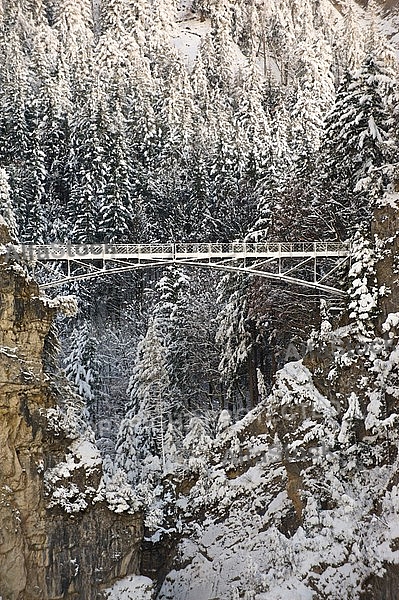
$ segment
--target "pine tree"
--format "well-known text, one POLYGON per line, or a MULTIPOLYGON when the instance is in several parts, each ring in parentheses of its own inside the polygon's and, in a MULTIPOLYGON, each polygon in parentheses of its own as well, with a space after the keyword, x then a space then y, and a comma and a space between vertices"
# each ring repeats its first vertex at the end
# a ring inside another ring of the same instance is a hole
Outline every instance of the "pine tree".
MULTIPOLYGON (((344 13, 342 37, 339 41, 343 44, 341 51, 342 56, 341 60, 344 71, 353 72, 359 68, 363 61, 365 56, 365 34, 364 19, 360 7, 352 0, 346 0, 344 8, 344 13)), ((343 77, 343 72, 339 74, 343 77)))
POLYGON ((176 0, 155 0, 153 4, 155 15, 156 23, 163 29, 167 32, 169 32, 175 22, 176 16, 176 0))
MULTIPOLYGON (((72 111, 73 95, 74 91, 70 65, 66 63, 65 54, 60 46, 55 30, 48 25, 44 24, 37 28, 34 40, 34 67, 36 76, 38 80, 35 87, 35 111, 39 144, 44 154, 45 163, 47 174, 45 184, 46 204, 56 206, 59 213, 66 203, 66 193, 64 184, 65 172, 65 165, 67 161, 68 118, 72 111)), ((66 215, 60 215, 61 220, 66 215)))
POLYGON ((188 199, 186 203, 184 231, 184 236, 186 240, 196 242, 200 239, 210 239, 210 234, 208 225, 212 220, 211 214, 212 208, 212 190, 210 172, 211 167, 209 158, 206 148, 207 148, 204 124, 200 122, 193 140, 193 145, 191 151, 191 165, 189 168, 189 175, 187 183, 188 191, 186 195, 188 199))
MULTIPOLYGON (((289 133, 290 127, 287 107, 280 89, 273 89, 272 97, 268 97, 268 119, 270 123, 270 141, 269 148, 271 155, 267 166, 256 182, 255 191, 257 198, 256 214, 249 238, 258 241, 274 239, 283 240, 287 233, 279 222, 283 214, 287 215, 285 208, 285 197, 289 195, 291 204, 292 201, 293 166, 292 147, 289 143, 289 133)), ((295 211, 291 210, 290 213, 297 222, 295 211)))
POLYGON ((291 49, 295 39, 294 25, 293 20, 293 13, 288 2, 280 2, 274 6, 269 17, 266 16, 263 22, 264 52, 266 54, 266 48, 270 47, 269 52, 274 54, 276 58, 275 60, 279 73, 281 82, 286 86, 292 77, 292 67, 294 60, 291 49))
POLYGON ((199 417, 192 417, 188 426, 188 431, 183 441, 183 447, 188 456, 188 465, 192 470, 201 472, 205 471, 208 461, 209 446, 211 441, 210 437, 203 420, 199 417))
POLYGON ((63 107, 63 103, 58 101, 59 90, 55 90, 53 97, 50 93, 47 99, 43 104, 40 131, 41 147, 43 148, 46 174, 45 186, 46 202, 46 216, 47 220, 46 231, 47 241, 54 240, 65 240, 70 230, 70 224, 68 220, 68 203, 69 197, 67 168, 69 147, 69 116, 67 110, 63 107))
POLYGON ((133 178, 128 153, 126 124, 119 106, 118 105, 112 118, 108 112, 103 111, 99 134, 99 140, 101 151, 101 162, 106 182, 99 203, 99 232, 102 238, 109 242, 130 242, 136 240, 137 221, 136 208, 134 204, 134 191, 133 178))
POLYGON ((221 381, 225 387, 229 410, 236 410, 241 408, 240 403, 246 404, 244 388, 246 384, 245 377, 247 371, 251 339, 246 323, 247 315, 246 290, 247 282, 241 275, 228 275, 224 276, 219 288, 219 296, 218 301, 221 305, 218 321, 219 326, 216 336, 216 341, 220 351, 220 357, 219 369, 221 381))
POLYGON ((65 233, 74 243, 99 241, 99 209, 106 185, 106 167, 103 165, 98 131, 99 109, 95 98, 83 102, 77 109, 75 114, 71 119, 70 146, 68 165, 68 186, 70 191, 68 211, 70 227, 65 233))
POLYGON ((244 179, 247 165, 247 158, 245 154, 245 131, 235 128, 232 122, 221 117, 215 126, 216 142, 210 164, 210 197, 214 200, 209 209, 210 214, 207 226, 211 239, 218 241, 228 241, 238 238, 242 238, 248 230, 253 218, 253 207, 250 203, 251 198, 241 194, 241 185, 244 179))
POLYGON ((195 112, 192 89, 183 65, 179 63, 175 67, 175 77, 171 73, 169 84, 164 88, 158 109, 157 128, 159 132, 159 151, 156 156, 156 160, 152 162, 148 186, 150 194, 148 200, 147 213, 155 227, 159 228, 159 235, 164 239, 185 239, 192 227, 191 216, 190 173, 192 162, 192 141, 194 129, 195 112))
POLYGON ((234 63, 233 52, 232 27, 231 23, 232 15, 231 5, 229 0, 218 0, 214 8, 211 19, 212 28, 211 32, 214 51, 214 55, 211 76, 215 85, 228 96, 233 90, 234 75, 232 67, 234 63))
POLYGON ((190 281, 182 269, 170 267, 164 271, 163 277, 158 282, 155 289, 158 299, 153 314, 164 338, 166 351, 165 358, 165 365, 168 373, 168 377, 175 404, 171 417, 178 422, 177 426, 182 430, 184 425, 184 404, 189 405, 192 389, 190 355, 188 335, 189 325, 188 321, 189 311, 189 291, 190 281))
POLYGON ((4 220, 8 228, 11 239, 15 243, 18 239, 18 228, 13 207, 12 202, 10 195, 11 189, 8 182, 8 176, 4 168, 0 168, 0 215, 4 220))
POLYGON ((141 413, 136 416, 131 409, 122 421, 118 433, 116 445, 115 469, 121 471, 126 474, 127 480, 130 485, 135 486, 143 482, 151 484, 158 479, 161 471, 158 456, 157 454, 158 450, 153 429, 150 420, 146 419, 146 415, 141 413))
POLYGON ((91 0, 59 0, 55 6, 54 21, 54 26, 58 33, 61 44, 66 57, 72 69, 78 69, 80 74, 87 73, 91 63, 91 54, 93 42, 93 23, 92 4, 91 0))
MULTIPOLYGON (((298 45, 298 53, 300 57, 296 69, 296 97, 292 112, 292 127, 291 131, 292 143, 295 149, 302 144, 306 147, 302 155, 313 153, 318 150, 320 143, 320 136, 322 132, 324 115, 330 110, 333 104, 335 94, 332 70, 332 55, 331 50, 326 43, 321 41, 313 30, 307 33, 306 28, 302 39, 298 45)), ((295 150, 299 154, 300 150, 295 150)))
POLYGON ((202 40, 195 59, 190 79, 193 90, 195 102, 200 108, 205 115, 210 108, 210 82, 207 75, 207 70, 202 56, 203 52, 202 49, 206 42, 211 43, 209 37, 205 36, 202 40))
POLYGON ((123 39, 126 33, 126 26, 131 24, 133 4, 132 2, 126 2, 123 0, 105 0, 101 6, 101 18, 102 32, 104 33, 110 30, 117 37, 121 40, 123 39))
POLYGON ((136 360, 129 386, 131 405, 131 414, 137 416, 144 432, 149 427, 156 446, 156 453, 160 458, 164 469, 166 464, 165 435, 175 400, 171 397, 170 382, 166 364, 166 351, 164 338, 157 319, 152 319, 149 324, 145 338, 139 343, 136 360))
POLYGON ((240 185, 242 197, 248 197, 247 203, 252 205, 255 201, 255 187, 269 166, 272 158, 272 133, 268 117, 264 108, 264 84, 256 60, 256 56, 252 54, 245 68, 238 73, 236 88, 234 118, 237 129, 243 132, 240 137, 244 137, 245 143, 246 166, 240 185))
POLYGON ((372 203, 381 194, 384 183, 384 171, 380 168, 389 162, 392 149, 390 138, 391 121, 390 116, 382 95, 382 86, 387 84, 383 68, 373 55, 369 55, 363 65, 354 75, 346 74, 338 91, 335 106, 327 118, 326 131, 321 157, 325 193, 331 197, 329 204, 323 199, 322 211, 327 208, 326 220, 331 220, 339 236, 345 238, 354 228, 359 221, 368 217, 372 203))
POLYGON ((225 410, 222 410, 219 416, 216 427, 216 431, 218 435, 220 434, 228 428, 232 423, 232 418, 230 413, 228 410, 224 409, 225 410))
POLYGON ((83 321, 74 328, 68 340, 70 351, 65 357, 64 362, 65 372, 67 377, 76 387, 80 396, 83 397, 92 414, 96 414, 96 407, 94 403, 98 405, 99 401, 100 389, 101 367, 98 357, 98 341, 93 332, 89 322, 83 321))
POLYGON ((8 33, 4 32, 1 39, 2 49, 1 57, 2 67, 0 71, 1 83, 0 93, 1 99, 0 112, 1 116, 0 147, 0 157, 1 165, 7 168, 10 183, 13 193, 15 210, 21 236, 24 232, 25 210, 28 182, 29 178, 27 165, 30 158, 31 137, 27 120, 27 107, 29 92, 29 67, 25 59, 17 28, 13 27, 8 33))
POLYGON ((32 129, 30 137, 30 163, 27 169, 27 176, 24 188, 22 188, 21 205, 20 209, 22 218, 21 231, 21 237, 24 241, 28 241, 38 243, 43 243, 46 237, 46 231, 47 227, 46 218, 46 190, 45 185, 47 177, 47 172, 45 156, 42 147, 40 126, 38 120, 38 116, 34 107, 31 124, 32 129))

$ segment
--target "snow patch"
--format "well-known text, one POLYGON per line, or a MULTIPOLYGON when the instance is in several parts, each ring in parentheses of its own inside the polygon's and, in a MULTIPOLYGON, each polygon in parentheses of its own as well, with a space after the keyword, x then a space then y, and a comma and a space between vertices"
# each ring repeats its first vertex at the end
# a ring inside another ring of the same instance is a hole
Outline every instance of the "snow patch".
POLYGON ((149 578, 142 576, 129 576, 119 581, 110 588, 104 591, 106 600, 152 600, 154 591, 153 584, 149 578))
POLYGON ((394 209, 399 209, 399 192, 386 192, 383 197, 379 200, 377 206, 380 207, 385 207, 389 206, 393 208, 394 209))
MULTIPOLYGON (((211 24, 209 19, 201 20, 196 18, 191 20, 176 24, 176 28, 171 40, 174 46, 190 71, 192 69, 200 47, 202 40, 211 30, 211 24)), ((231 47, 231 60, 234 70, 238 71, 240 67, 247 65, 247 60, 236 43, 232 42, 231 47)))
POLYGON ((210 20, 202 21, 194 19, 189 22, 185 21, 177 25, 175 34, 172 38, 172 43, 182 58, 189 69, 193 67, 202 39, 211 29, 210 20))

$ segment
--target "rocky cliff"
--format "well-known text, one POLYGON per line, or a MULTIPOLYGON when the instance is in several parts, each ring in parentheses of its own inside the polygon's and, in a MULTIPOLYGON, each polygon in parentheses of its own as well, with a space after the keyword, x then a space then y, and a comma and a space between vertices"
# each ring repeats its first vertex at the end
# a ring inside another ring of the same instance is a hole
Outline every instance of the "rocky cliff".
POLYGON ((40 297, 37 284, 28 278, 16 260, 9 260, 9 239, 5 226, 0 224, 0 518, 0 596, 3 600, 98 599, 101 590, 127 574, 137 572, 142 534, 142 518, 140 514, 115 514, 96 495, 101 476, 101 460, 82 416, 82 407, 62 379, 49 378, 45 371, 46 352, 51 335, 51 327, 59 302, 49 301, 40 297))

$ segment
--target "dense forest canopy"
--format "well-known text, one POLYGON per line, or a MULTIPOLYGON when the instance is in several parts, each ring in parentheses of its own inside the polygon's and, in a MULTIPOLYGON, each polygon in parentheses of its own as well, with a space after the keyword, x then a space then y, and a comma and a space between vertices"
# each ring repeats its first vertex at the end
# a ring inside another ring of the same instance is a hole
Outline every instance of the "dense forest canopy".
MULTIPOLYGON (((237 238, 280 240, 347 240, 368 223, 370 211, 395 176, 398 146, 398 72, 396 51, 381 24, 378 6, 370 2, 365 10, 352 0, 332 4, 329 0, 198 0, 177 4, 171 0, 1 0, 0 5, 0 208, 14 236, 23 242, 87 242, 230 241, 237 238)), ((130 466, 150 455, 166 458, 179 454, 193 430, 204 437, 217 428, 217 414, 228 409, 235 419, 257 404, 260 379, 269 387, 277 367, 283 363, 290 345, 300 348, 318 317, 320 296, 238 275, 224 276, 170 268, 140 275, 123 275, 92 284, 76 284, 74 290, 80 300, 80 312, 73 322, 59 324, 65 372, 85 401, 105 451, 113 453, 113 439, 123 417, 117 441, 117 465, 127 465, 131 483, 146 476, 130 466)))

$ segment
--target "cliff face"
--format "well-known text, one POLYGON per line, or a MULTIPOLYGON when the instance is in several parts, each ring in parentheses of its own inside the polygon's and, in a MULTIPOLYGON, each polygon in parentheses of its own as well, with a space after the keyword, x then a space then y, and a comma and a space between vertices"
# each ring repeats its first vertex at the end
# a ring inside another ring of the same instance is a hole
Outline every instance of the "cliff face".
MULTIPOLYGON (((4 252, 0 257, 0 596, 5 600, 47 600, 59 598, 89 600, 99 597, 99 591, 127 574, 137 572, 142 534, 142 515, 120 515, 110 511, 103 503, 94 501, 101 474, 101 462, 89 435, 79 436, 84 429, 70 426, 67 415, 59 406, 68 390, 59 385, 58 397, 53 383, 45 373, 43 363, 46 345, 56 308, 39 297, 39 289, 35 282, 27 280, 19 265, 9 263, 4 252)), ((8 240, 6 229, 0 225, 0 242, 4 251, 8 240)))

